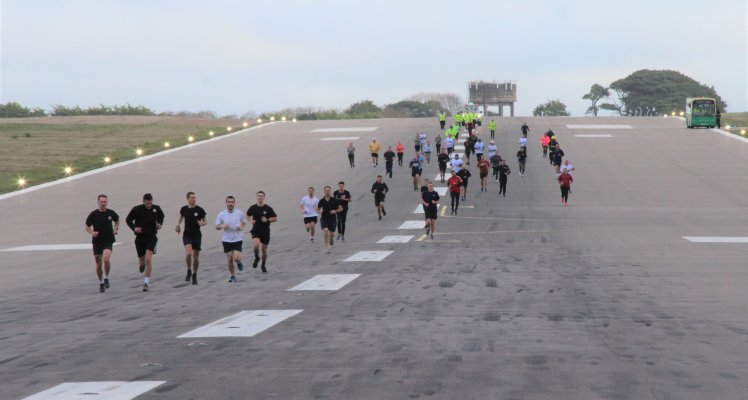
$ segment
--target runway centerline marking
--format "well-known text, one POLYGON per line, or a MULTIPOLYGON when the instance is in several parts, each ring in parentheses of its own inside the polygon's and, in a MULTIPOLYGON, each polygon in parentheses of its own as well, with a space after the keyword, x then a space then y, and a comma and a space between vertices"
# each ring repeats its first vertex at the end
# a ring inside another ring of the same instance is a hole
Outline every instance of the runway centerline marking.
POLYGON ((328 137, 320 139, 322 141, 354 141, 360 139, 360 137, 328 137))
MULTIPOLYGON (((51 251, 74 250, 92 250, 92 243, 88 243, 86 244, 60 244, 38 245, 30 245, 14 247, 4 249, 0 250, 0 252, 14 252, 37 251, 51 251)), ((115 242, 114 245, 119 245, 119 242, 115 242)))
POLYGON ((335 291, 342 288, 360 276, 360 274, 320 274, 292 288, 288 289, 288 291, 335 291))
POLYGON ((567 124, 566 127, 568 129, 621 129, 632 129, 632 125, 622 125, 624 124, 619 125, 615 124, 607 125, 596 125, 592 124, 588 125, 583 125, 567 124))
POLYGON ((405 230, 408 229, 423 229, 424 225, 424 221, 422 220, 415 221, 411 220, 407 220, 409 221, 404 221, 397 229, 405 230))
POLYGON ((291 317, 300 313, 304 310, 296 309, 294 310, 246 310, 218 320, 183 334, 176 337, 178 338, 228 337, 252 337, 291 317))
POLYGON ((393 243, 406 243, 410 241, 414 236, 415 235, 393 235, 389 236, 386 236, 376 242, 380 244, 393 243))
POLYGON ((310 131, 310 133, 331 133, 338 132, 336 133, 343 132, 369 132, 374 131, 378 129, 378 127, 348 127, 346 128, 321 128, 315 129, 310 131))
POLYGON ((696 243, 748 243, 748 237, 691 237, 683 236, 682 238, 691 242, 696 243))
POLYGON ((583 138, 612 138, 613 136, 614 135, 606 134, 575 134, 574 137, 583 138))
POLYGON ((361 251, 351 256, 343 261, 347 262, 368 261, 372 261, 376 262, 381 261, 388 256, 394 252, 392 251, 361 251))
POLYGON ((101 381, 99 382, 66 382, 44 391, 23 399, 24 400, 67 400, 90 399, 94 398, 112 400, 128 400, 133 399, 165 383, 167 381, 101 381))

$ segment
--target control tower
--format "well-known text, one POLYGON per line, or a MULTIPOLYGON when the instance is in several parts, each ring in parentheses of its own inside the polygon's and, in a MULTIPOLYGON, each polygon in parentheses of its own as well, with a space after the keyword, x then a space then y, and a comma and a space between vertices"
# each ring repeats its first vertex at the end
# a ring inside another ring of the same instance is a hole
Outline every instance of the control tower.
POLYGON ((498 116, 504 116, 503 110, 505 106, 510 106, 510 116, 514 116, 514 104, 517 100, 516 81, 470 81, 468 84, 468 99, 469 103, 479 105, 483 107, 483 114, 486 115, 488 106, 494 106, 498 107, 498 116))

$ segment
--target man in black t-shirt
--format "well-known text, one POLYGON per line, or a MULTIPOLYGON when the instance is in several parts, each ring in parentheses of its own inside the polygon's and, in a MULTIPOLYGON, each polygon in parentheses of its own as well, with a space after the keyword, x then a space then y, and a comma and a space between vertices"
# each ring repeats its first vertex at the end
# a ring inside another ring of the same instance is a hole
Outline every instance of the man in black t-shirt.
POLYGON ((382 215, 386 216, 386 212, 384 208, 384 203, 386 194, 389 190, 387 185, 382 180, 382 176, 378 174, 376 181, 372 186, 371 191, 374 195, 374 201, 380 221, 382 219, 382 215))
POLYGON ((143 289, 143 291, 149 291, 150 285, 149 286, 152 269, 152 256, 156 253, 157 237, 157 233, 162 227, 165 215, 159 206, 153 204, 153 198, 150 193, 146 193, 143 197, 143 204, 133 207, 126 219, 126 223, 135 234, 135 245, 139 261, 139 271, 145 275, 143 289))
POLYGON ((466 168, 461 168, 457 173, 457 175, 461 178, 462 182, 462 189, 461 187, 462 193, 462 201, 466 201, 466 200, 468 181, 471 176, 471 175, 470 171, 466 168))
POLYGON ((100 282, 100 292, 105 292, 105 289, 110 287, 109 280, 109 275, 111 266, 110 262, 115 236, 118 232, 119 224, 119 217, 117 213, 107 208, 108 202, 108 196, 101 194, 97 197, 98 208, 90 213, 85 222, 86 226, 85 229, 92 237, 92 245, 96 268, 96 272, 100 282))
POLYGON ((188 204, 182 207, 180 210, 178 221, 175 230, 179 234, 181 231, 181 224, 184 219, 185 225, 182 239, 186 255, 186 259, 187 273, 185 281, 192 282, 192 285, 197 285, 197 272, 199 265, 199 256, 201 249, 201 234, 200 227, 206 225, 206 211, 201 207, 196 205, 196 196, 194 192, 188 192, 186 196, 188 204))
POLYGON ((250 231, 255 258, 253 264, 253 268, 257 268, 260 258, 259 249, 262 248, 262 259, 261 269, 262 273, 267 273, 266 265, 267 255, 267 249, 270 238, 270 224, 277 221, 277 215, 271 207, 264 203, 266 195, 264 191, 258 191, 256 195, 257 197, 257 203, 249 207, 247 214, 248 220, 252 227, 250 231))
POLYGON ((445 183, 445 175, 447 164, 449 161, 449 155, 442 149, 437 158, 439 170, 440 171, 441 183, 445 183))
MULTIPOLYGON (((337 223, 338 233, 337 240, 345 240, 346 221, 349 204, 352 200, 351 195, 345 188, 345 184, 342 180, 339 183, 339 190, 334 192, 333 196, 338 200, 343 209, 342 211, 337 213, 337 223)), ((386 158, 386 152, 385 155, 386 158)))
POLYGON ((392 178, 392 171, 394 159, 396 155, 391 146, 388 146, 388 150, 384 153, 384 157, 386 161, 385 165, 386 169, 385 175, 389 174, 389 177, 392 178))
POLYGON ((430 234, 430 238, 434 240, 434 233, 436 224, 438 205, 440 198, 439 194, 433 190, 433 182, 429 182, 427 185, 427 190, 422 195, 422 201, 424 208, 427 227, 426 235, 430 234))
POLYGON ((324 233, 324 240, 327 253, 330 254, 334 241, 334 233, 337 225, 336 216, 343 208, 337 199, 331 196, 332 191, 330 186, 324 186, 324 197, 319 200, 317 211, 320 215, 320 225, 324 233))

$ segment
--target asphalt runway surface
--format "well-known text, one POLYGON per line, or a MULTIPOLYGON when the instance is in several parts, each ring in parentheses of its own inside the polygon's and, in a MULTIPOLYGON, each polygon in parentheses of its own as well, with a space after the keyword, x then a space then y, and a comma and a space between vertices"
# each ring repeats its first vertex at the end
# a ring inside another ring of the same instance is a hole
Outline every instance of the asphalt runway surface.
MULTIPOLYGON (((692 243, 683 236, 745 237, 748 223, 748 145, 708 130, 689 130, 676 118, 498 118, 497 145, 512 169, 506 198, 497 197, 498 185, 491 179, 488 192, 480 192, 474 157, 468 198, 457 217, 439 216, 435 240, 423 239, 423 229, 397 230, 404 220, 422 221, 407 164, 413 153, 413 134, 424 130, 432 140, 439 130, 436 119, 283 122, 0 201, 0 399, 23 399, 66 382, 131 381, 164 381, 136 398, 140 399, 745 399, 748 382, 748 243, 692 243), (147 191, 167 214, 154 263, 151 292, 143 293, 131 231, 122 225, 112 259, 111 289, 99 294, 90 250, 3 252, 16 246, 91 243, 83 224, 99 193, 109 194, 109 206, 123 218, 147 191), (245 211, 261 189, 280 218, 272 227, 268 275, 252 269, 245 232, 245 270, 232 285, 228 279, 219 233, 211 227, 228 194, 236 195, 239 209, 245 211), (352 195, 346 239, 326 255, 319 230, 314 244, 309 242, 298 205, 308 186, 335 186, 342 179, 352 195), (207 213, 198 286, 186 285, 183 247, 174 227, 186 192, 192 190, 207 213), (244 310, 304 310, 252 337, 176 338, 182 334, 244 310), (372 168, 366 145, 375 137, 385 148, 401 140, 406 149, 405 165, 388 178, 387 216, 378 222, 369 190, 377 174, 384 174, 384 161, 372 168), (551 127, 576 170, 568 207, 562 207, 554 171, 542 157, 538 136, 551 127), (318 274, 361 274, 337 291, 287 291, 318 274), (523 120, 531 126, 526 176, 518 176, 515 154, 523 120), (358 251, 394 251, 381 262, 344 262, 358 251), (349 168, 344 142, 321 138, 356 137, 356 168, 349 168), (630 125, 632 129, 567 129, 568 124, 630 125), (415 235, 407 244, 378 244, 387 235, 415 235), (374 131, 311 133, 313 129, 377 127, 374 131), (580 137, 576 134, 608 134, 612 137, 580 137)), ((424 177, 433 178, 438 170, 435 162, 425 167, 424 177)), ((486 120, 479 136, 487 140, 486 120)), ((90 393, 79 398, 107 398, 90 393)))

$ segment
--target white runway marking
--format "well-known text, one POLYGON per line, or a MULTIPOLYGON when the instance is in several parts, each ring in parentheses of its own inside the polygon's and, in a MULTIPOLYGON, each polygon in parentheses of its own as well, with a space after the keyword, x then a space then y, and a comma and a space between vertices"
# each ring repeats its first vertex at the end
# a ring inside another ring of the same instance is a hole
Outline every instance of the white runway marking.
POLYGON ((691 242, 698 243, 748 243, 748 237, 684 237, 683 238, 691 242))
POLYGON ((317 133, 350 132, 368 132, 375 131, 379 127, 352 127, 348 128, 320 128, 309 131, 312 133, 317 133))
POLYGON ((288 290, 289 291, 335 291, 340 289, 361 275, 359 274, 321 274, 323 275, 318 275, 288 290))
POLYGON ((423 206, 422 205, 418 205, 413 212, 413 213, 420 214, 424 214, 423 206))
POLYGON ((135 381, 131 382, 121 381, 102 381, 100 382, 67 382, 54 387, 26 398, 23 400, 81 400, 85 399, 130 400, 163 384, 166 381, 135 381))
POLYGON ((304 310, 246 310, 225 318, 220 319, 204 326, 188 332, 177 337, 178 338, 226 337, 252 337, 287 319, 300 313, 304 310))
POLYGON ((456 145, 455 147, 454 145, 454 150, 457 151, 464 151, 465 149, 465 147, 461 145, 456 145))
POLYGON ((608 138, 613 137, 612 135, 608 134, 575 134, 574 137, 585 138, 608 138))
MULTIPOLYGON (((434 182, 439 181, 440 183, 441 179, 441 173, 438 173, 433 180, 434 182)), ((445 172, 445 182, 446 180, 447 179, 449 174, 446 174, 445 172)))
POLYGON ((436 192, 441 196, 439 197, 445 196, 447 193, 448 188, 446 187, 435 187, 434 190, 436 192))
POLYGON ((632 129, 632 126, 628 125, 576 125, 570 124, 572 125, 566 125, 566 128, 571 129, 632 129))
MULTIPOLYGON (((91 242, 86 244, 62 244, 40 245, 30 245, 8 248, 0 250, 0 252, 9 252, 32 251, 47 251, 70 250, 92 250, 92 246, 91 242)), ((115 242, 114 245, 119 245, 119 242, 115 242)))
POLYGON ((391 236, 386 236, 378 241, 377 243, 406 243, 410 241, 414 236, 415 235, 395 235, 391 236))
MULTIPOLYGON (((381 261, 388 256, 394 252, 392 251, 360 251, 354 255, 344 260, 344 261, 348 262, 363 261, 381 261)), ((420 223, 423 224, 423 222, 420 223)))
POLYGON ((360 137, 329 137, 320 139, 322 141, 352 141, 360 139, 360 137))
POLYGON ((425 222, 421 220, 417 221, 411 221, 413 220, 409 221, 405 221, 396 229, 423 229, 424 223, 425 222))

